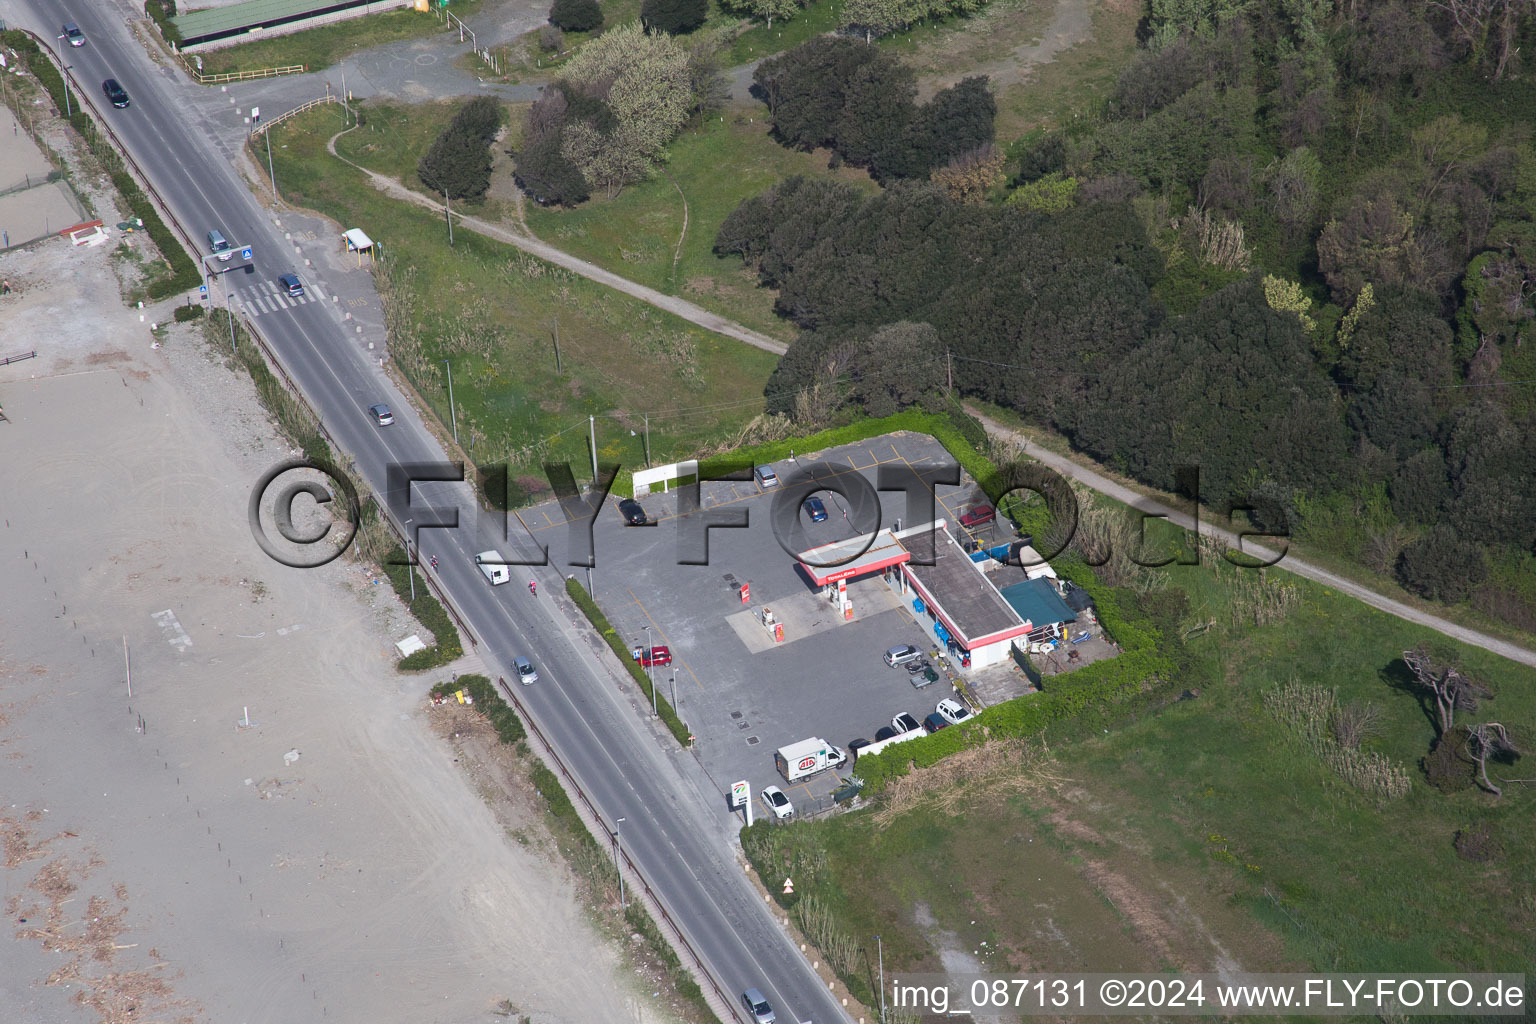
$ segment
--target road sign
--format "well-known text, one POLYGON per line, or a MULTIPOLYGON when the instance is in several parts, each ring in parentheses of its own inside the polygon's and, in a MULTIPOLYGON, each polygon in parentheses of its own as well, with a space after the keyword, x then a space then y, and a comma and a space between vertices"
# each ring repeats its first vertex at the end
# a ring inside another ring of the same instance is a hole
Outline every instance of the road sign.
POLYGON ((200 298, 207 298, 208 289, 207 284, 202 284, 204 285, 200 285, 200 298))
POLYGON ((747 803, 749 796, 749 783, 745 781, 734 782, 731 789, 732 803, 732 807, 739 807, 747 803))
POLYGON ((252 259, 252 247, 244 247, 241 252, 242 259, 247 260, 252 259))

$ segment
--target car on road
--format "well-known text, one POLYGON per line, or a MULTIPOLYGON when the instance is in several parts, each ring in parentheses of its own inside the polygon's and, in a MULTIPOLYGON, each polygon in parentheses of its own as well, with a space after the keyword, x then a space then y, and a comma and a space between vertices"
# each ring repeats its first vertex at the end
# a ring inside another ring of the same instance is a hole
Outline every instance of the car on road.
POLYGON ((947 698, 937 702, 936 713, 941 716, 950 724, 959 724, 973 717, 970 709, 955 699, 947 698))
POLYGON ((812 522, 821 522, 826 521, 828 517, 824 503, 819 497, 811 496, 805 500, 803 508, 812 522))
POLYGON ((771 465, 759 465, 755 467, 755 476, 760 486, 765 488, 779 485, 779 478, 771 465))
POLYGON ((633 526, 645 525, 648 520, 645 512, 640 504, 632 498, 625 498, 619 502, 618 508, 627 524, 633 526))
POLYGON ((913 715, 904 712, 899 714, 892 719, 892 727, 898 735, 919 731, 921 727, 913 715))
POLYGON ((914 645, 906 644, 892 647, 885 652, 884 657, 886 664, 893 668, 922 658, 922 651, 914 645))
POLYGON ((751 1020, 756 1024, 774 1024, 776 1017, 774 1010, 759 990, 755 988, 749 988, 742 996, 742 1001, 748 1012, 751 1020))
POLYGON ((990 505, 981 503, 970 508, 959 517, 959 522, 962 527, 968 529, 973 529, 992 522, 996 517, 995 509, 990 505))
POLYGON ((231 244, 218 229, 212 229, 207 232, 207 240, 212 254, 216 255, 220 262, 228 262, 234 254, 231 244))
POLYGON ((519 680, 522 684, 530 684, 538 681, 538 673, 530 660, 524 657, 517 657, 512 661, 519 680))
POLYGON ((80 47, 84 45, 86 40, 84 34, 74 22, 65 22, 62 26, 62 32, 71 46, 80 47))
POLYGON ((102 85, 103 91, 108 101, 116 108, 126 108, 130 106, 129 96, 124 88, 113 77, 103 81, 102 85))
POLYGON ((368 410, 375 423, 379 426, 386 426, 394 423, 394 418, 388 406, 381 403, 370 406, 368 410))
POLYGON ((923 727, 927 733, 931 734, 948 727, 950 723, 941 715, 937 713, 931 713, 924 720, 923 727))
POLYGON ((769 785, 762 790, 762 798, 767 807, 771 810, 775 817, 782 820, 793 816, 794 810, 790 801, 780 788, 775 785, 769 785))
POLYGON ((286 273, 278 277, 278 284, 286 293, 290 297, 301 297, 305 294, 302 283, 296 274, 286 273))
POLYGON ((633 656, 643 667, 666 666, 671 664, 672 658, 668 646, 654 646, 648 649, 638 647, 634 649, 633 656))

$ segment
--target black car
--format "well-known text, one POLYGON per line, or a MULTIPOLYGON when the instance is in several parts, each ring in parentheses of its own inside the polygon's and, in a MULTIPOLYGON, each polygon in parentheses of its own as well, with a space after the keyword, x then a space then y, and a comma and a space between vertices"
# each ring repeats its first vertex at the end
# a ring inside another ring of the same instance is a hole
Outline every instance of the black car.
POLYGON ((646 514, 640 504, 632 498, 626 498, 621 500, 618 507, 627 524, 636 526, 644 525, 648 522, 646 514))
POLYGON ((889 726, 885 726, 878 729, 875 734, 874 741, 879 742, 892 738, 898 734, 896 730, 889 726))
POLYGON ((108 101, 116 108, 126 108, 130 106, 129 96, 117 80, 109 78, 102 83, 103 91, 108 101))

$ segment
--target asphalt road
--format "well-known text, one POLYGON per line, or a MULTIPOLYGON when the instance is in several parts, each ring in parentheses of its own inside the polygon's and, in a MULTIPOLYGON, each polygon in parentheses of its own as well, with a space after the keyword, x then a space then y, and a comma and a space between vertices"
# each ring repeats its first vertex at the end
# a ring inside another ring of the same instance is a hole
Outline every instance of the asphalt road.
MULTIPOLYGON (((621 817, 624 848, 732 999, 747 986, 758 986, 772 999, 781 1021, 823 1024, 848 1019, 749 884, 735 858, 723 794, 704 789, 694 760, 661 745, 633 711, 592 652, 575 638, 552 608, 560 577, 555 566, 537 570, 542 596, 530 597, 521 577, 493 590, 472 563, 473 553, 493 544, 470 529, 424 532, 421 546, 440 560, 440 579, 482 641, 482 655, 502 675, 512 677, 510 658, 527 653, 538 661, 542 679, 521 694, 535 721, 554 744, 608 824, 621 817)), ((151 61, 123 22, 126 6, 70 11, 53 0, 19 0, 13 23, 51 40, 66 17, 79 23, 89 42, 66 51, 76 88, 85 91, 97 116, 112 126, 192 239, 201 239, 209 227, 219 227, 234 243, 253 247, 257 279, 276 276, 293 265, 287 243, 231 166, 189 116, 184 77, 151 61), (103 103, 100 82, 115 76, 132 96, 132 107, 118 111, 103 103)), ((260 318, 262 333, 343 449, 354 456, 359 477, 378 494, 385 494, 385 466, 447 458, 370 355, 350 334, 333 303, 311 302, 260 318), (398 411, 395 425, 380 429, 370 423, 364 410, 382 399, 398 411)), ((463 486, 441 484, 416 487, 416 503, 468 505, 463 486)))

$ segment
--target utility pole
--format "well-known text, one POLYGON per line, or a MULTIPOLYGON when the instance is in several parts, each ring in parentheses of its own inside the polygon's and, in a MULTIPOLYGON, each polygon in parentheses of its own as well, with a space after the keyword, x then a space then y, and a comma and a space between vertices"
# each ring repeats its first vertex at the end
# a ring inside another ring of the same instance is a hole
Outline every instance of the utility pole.
POLYGON ((621 908, 627 909, 622 864, 622 850, 621 825, 625 818, 621 817, 616 819, 615 828, 616 851, 615 862, 619 877, 621 897, 621 908))
POLYGON ((589 421, 591 448, 593 483, 594 489, 596 485, 598 477, 597 453, 595 439, 595 416, 589 415, 589 421))
POLYGON ((644 442, 646 467, 650 469, 651 463, 650 449, 649 442, 649 432, 648 413, 644 414, 645 420, 644 442))
POLYGON ((132 696, 131 681, 131 662, 128 645, 127 646, 126 635, 123 635, 123 641, 125 664, 125 670, 127 682, 127 694, 130 700, 132 696))
POLYGON ((881 1015, 882 1024, 886 1019, 885 993, 883 979, 883 944, 879 935, 876 935, 879 963, 881 1015))
POLYGON ((562 375, 560 350, 559 345, 559 329, 558 316, 553 317, 553 333, 554 351, 557 367, 557 376, 562 375))
POLYGON ((449 242, 451 248, 453 245, 453 233, 451 217, 451 209, 448 194, 444 189, 445 205, 445 218, 447 222, 449 242))
POLYGON ((459 443, 456 421, 456 409, 454 404, 452 378, 451 375, 451 362, 447 359, 443 360, 447 372, 448 390, 450 402, 450 408, 454 438, 456 445, 459 443))
POLYGON ((946 348, 947 378, 947 393, 952 394, 953 386, 952 357, 952 353, 950 349, 946 348))

